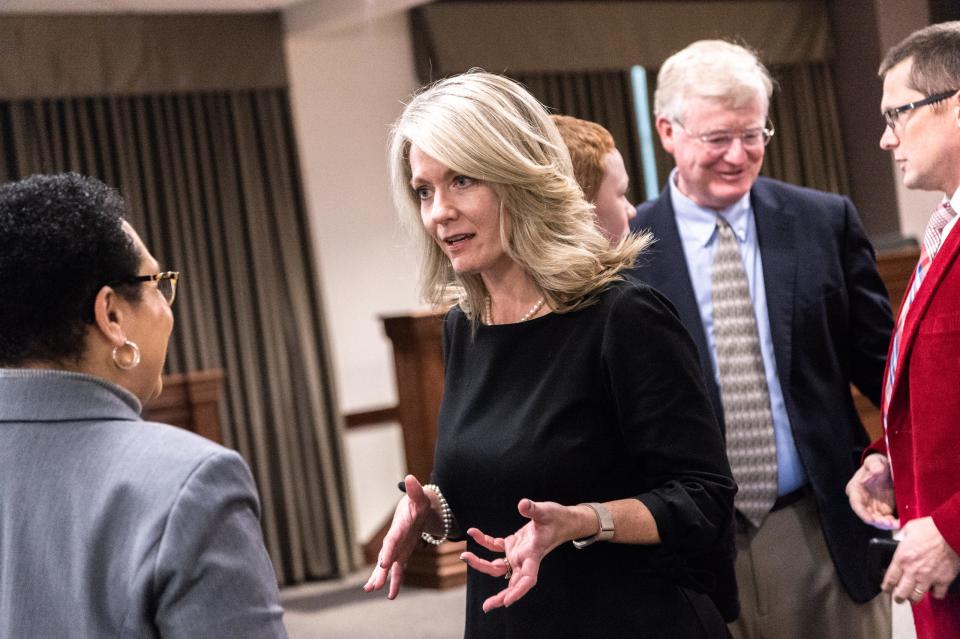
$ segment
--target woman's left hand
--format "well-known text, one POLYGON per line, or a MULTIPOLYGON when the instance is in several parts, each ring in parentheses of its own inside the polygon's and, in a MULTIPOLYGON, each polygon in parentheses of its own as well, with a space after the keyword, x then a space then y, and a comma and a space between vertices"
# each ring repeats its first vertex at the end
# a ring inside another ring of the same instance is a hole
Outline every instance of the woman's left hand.
POLYGON ((505 557, 487 561, 470 552, 462 553, 461 558, 471 568, 494 577, 502 577, 508 580, 507 587, 485 601, 482 607, 484 612, 503 606, 509 606, 520 599, 536 585, 541 561, 552 550, 572 537, 567 536, 571 530, 569 508, 553 502, 535 502, 529 499, 522 499, 518 505, 519 514, 531 520, 513 534, 505 538, 492 537, 475 528, 468 529, 467 534, 478 544, 491 551, 504 553, 505 557))

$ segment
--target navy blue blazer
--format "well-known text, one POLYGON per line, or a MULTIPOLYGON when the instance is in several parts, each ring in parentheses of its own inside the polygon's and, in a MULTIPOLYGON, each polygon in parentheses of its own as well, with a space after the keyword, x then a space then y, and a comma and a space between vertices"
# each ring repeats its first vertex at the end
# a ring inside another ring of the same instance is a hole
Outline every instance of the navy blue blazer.
MULTIPOLYGON (((751 190, 751 204, 755 215, 777 371, 799 456, 813 489, 826 542, 843 585, 856 602, 866 602, 880 590, 868 571, 866 553, 868 539, 883 533, 860 522, 849 507, 844 487, 859 465, 861 452, 869 442, 850 395, 851 382, 875 404, 879 405, 885 361, 893 320, 887 293, 877 271, 875 255, 863 229, 856 210, 849 199, 760 177, 751 190)), ((723 411, 703 328, 668 190, 657 199, 640 205, 630 229, 652 231, 657 243, 639 257, 634 274, 666 295, 676 306, 679 316, 697 344, 709 394, 719 421, 723 426, 723 411)))

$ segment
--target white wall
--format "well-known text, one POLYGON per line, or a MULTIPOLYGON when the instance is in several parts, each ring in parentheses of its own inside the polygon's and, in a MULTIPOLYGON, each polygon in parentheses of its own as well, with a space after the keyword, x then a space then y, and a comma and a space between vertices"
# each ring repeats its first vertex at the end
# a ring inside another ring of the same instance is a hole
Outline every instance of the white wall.
MULTIPOLYGON (((309 6, 286 14, 286 51, 293 110, 306 198, 319 261, 320 277, 341 414, 396 404, 392 349, 377 316, 418 307, 416 288, 417 258, 405 233, 399 227, 390 198, 385 146, 388 129, 402 108, 402 103, 417 86, 405 9, 409 1, 380 2, 372 13, 369 3, 347 2, 309 6)), ((358 543, 368 540, 388 516, 397 500, 396 484, 405 471, 399 426, 393 423, 346 432, 345 445, 358 543)))

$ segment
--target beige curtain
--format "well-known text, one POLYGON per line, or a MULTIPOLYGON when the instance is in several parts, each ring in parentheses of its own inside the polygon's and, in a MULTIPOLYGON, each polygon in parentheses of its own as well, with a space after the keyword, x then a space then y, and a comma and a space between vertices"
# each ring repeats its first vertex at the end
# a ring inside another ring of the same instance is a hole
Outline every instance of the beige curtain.
POLYGON ((249 13, 20 15, 0 13, 0 98, 12 100, 70 96, 154 94, 172 92, 275 88, 286 85, 282 16, 278 13, 249 13))
POLYGON ((314 260, 301 190, 286 89, 82 98, 0 101, 0 176, 13 180, 33 173, 72 170, 98 177, 120 189, 127 199, 133 223, 164 267, 184 272, 175 310, 177 323, 169 350, 169 372, 225 368, 225 395, 221 404, 225 439, 249 461, 261 494, 265 540, 281 583, 341 575, 355 567, 359 559, 351 530, 340 433, 314 260))
POLYGON ((516 73, 511 75, 523 84, 554 113, 559 113, 597 122, 609 130, 622 155, 630 180, 630 200, 636 202, 636 195, 643 193, 643 173, 638 151, 638 140, 635 113, 629 72, 621 71, 605 72, 531 73, 516 73))
POLYGON ((759 49, 770 64, 789 64, 828 60, 832 49, 826 0, 733 0, 557 1, 459 1, 431 3, 413 9, 411 25, 418 72, 422 81, 444 77, 477 66, 496 72, 558 72, 624 69, 637 65, 657 69, 667 57, 697 39, 722 37, 735 38, 759 49))
MULTIPOLYGON (((839 127, 839 115, 828 61, 832 51, 827 5, 823 0, 705 1, 663 1, 583 2, 452 2, 428 4, 410 12, 417 71, 424 82, 477 66, 522 80, 546 105, 568 114, 598 121, 611 130, 624 157, 635 196, 643 193, 641 166, 628 70, 636 64, 647 69, 648 92, 652 106, 657 69, 668 56, 699 38, 733 38, 756 47, 781 84, 771 104, 771 117, 778 132, 768 148, 763 173, 792 183, 850 195, 849 182, 839 127)), ((658 180, 662 188, 674 163, 655 137, 654 154, 658 180)))
POLYGON ((768 148, 762 173, 791 183, 850 196, 850 189, 845 161, 846 156, 840 131, 839 115, 830 67, 825 63, 804 64, 770 68, 779 85, 770 106, 770 117, 776 129, 776 133, 768 148))

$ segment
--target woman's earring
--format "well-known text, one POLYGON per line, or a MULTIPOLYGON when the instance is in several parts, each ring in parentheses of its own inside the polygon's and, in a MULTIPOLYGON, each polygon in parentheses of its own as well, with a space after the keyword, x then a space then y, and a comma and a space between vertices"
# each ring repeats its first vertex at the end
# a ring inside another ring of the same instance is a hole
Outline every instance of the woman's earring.
POLYGON ((112 351, 112 359, 116 367, 122 370, 131 370, 139 365, 141 357, 140 349, 135 342, 125 339, 124 344, 119 346, 115 346, 112 351))

